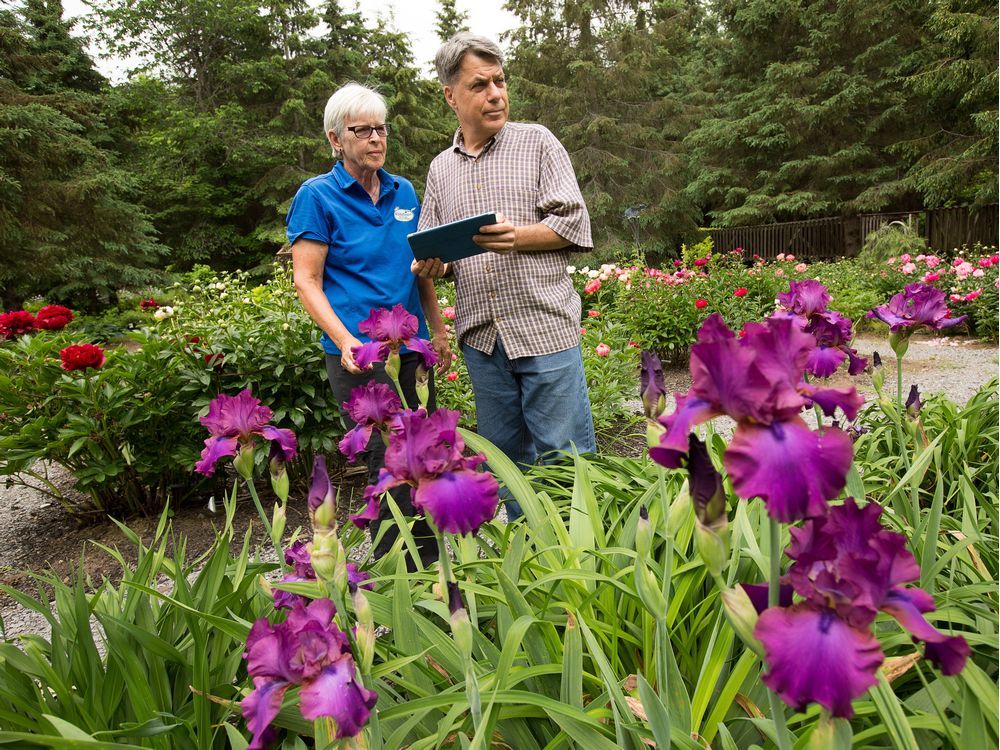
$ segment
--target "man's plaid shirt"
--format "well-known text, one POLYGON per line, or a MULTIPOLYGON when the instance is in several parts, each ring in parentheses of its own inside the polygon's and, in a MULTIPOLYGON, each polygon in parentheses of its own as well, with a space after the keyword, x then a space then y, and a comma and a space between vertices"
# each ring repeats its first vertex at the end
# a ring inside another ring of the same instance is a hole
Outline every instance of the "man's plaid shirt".
POLYGON ((516 226, 543 223, 572 244, 568 248, 552 251, 500 254, 487 252, 455 262, 457 339, 487 354, 492 354, 498 332, 509 358, 550 354, 579 345, 581 303, 566 271, 570 252, 592 248, 589 216, 566 151, 552 133, 541 125, 508 122, 486 145, 477 158, 466 154, 460 129, 455 135, 453 146, 438 155, 430 166, 418 228, 422 230, 483 213, 501 212, 516 226))

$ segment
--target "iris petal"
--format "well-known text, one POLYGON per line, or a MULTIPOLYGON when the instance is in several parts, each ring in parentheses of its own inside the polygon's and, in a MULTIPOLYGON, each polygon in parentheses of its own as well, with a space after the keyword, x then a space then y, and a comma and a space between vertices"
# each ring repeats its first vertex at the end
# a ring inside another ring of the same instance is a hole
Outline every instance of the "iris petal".
POLYGON ((932 626, 922 614, 935 610, 933 598, 921 589, 905 589, 896 587, 889 592, 880 608, 895 618, 914 638, 925 642, 925 656, 942 670, 943 675, 955 675, 962 671, 970 652, 969 644, 962 637, 945 635, 932 626))
POLYGON ((285 428, 278 428, 268 425, 261 427, 260 433, 265 439, 273 441, 277 443, 284 455, 285 461, 290 461, 295 458, 297 447, 297 440, 293 431, 285 428))
POLYGON ((830 377, 840 366, 847 357, 846 353, 835 347, 818 346, 810 352, 809 357, 806 364, 806 368, 809 373, 817 377, 824 378, 830 377))
POLYGON ((436 477, 423 480, 419 483, 414 498, 414 506, 428 514, 440 530, 453 534, 475 533, 481 525, 495 517, 498 501, 498 484, 490 473, 461 469, 453 472, 446 472, 436 477))
POLYGON ((195 465, 195 471, 211 477, 214 472, 216 463, 223 457, 236 455, 239 443, 237 437, 221 437, 212 437, 205 440, 205 447, 201 454, 201 460, 195 465))
POLYGON ((270 728, 271 723, 280 711, 284 695, 289 686, 287 682, 273 681, 260 681, 252 692, 246 696, 240 704, 242 713, 252 737, 248 750, 264 750, 275 734, 275 730, 270 728))
POLYGON ((385 361, 389 351, 389 347, 385 344, 379 341, 370 341, 351 349, 355 363, 361 370, 368 370, 376 361, 385 361))
POLYGON ((316 677, 303 685, 300 692, 300 706, 303 717, 311 721, 322 716, 332 718, 336 725, 336 738, 352 737, 357 735, 366 723, 378 697, 376 693, 365 688, 357 679, 355 664, 350 657, 345 656, 322 670, 316 677))
POLYGON ((356 461, 359 454, 365 451, 369 442, 374 428, 371 424, 365 425, 358 424, 355 427, 348 431, 338 444, 338 448, 343 455, 347 458, 348 462, 353 463, 356 461))
POLYGON ((782 700, 797 710, 802 710, 811 702, 819 703, 837 717, 848 718, 853 716, 852 701, 877 683, 874 673, 884 658, 878 641, 870 631, 851 628, 831 610, 802 603, 786 608, 775 607, 762 612, 753 634, 763 644, 768 671, 761 680, 779 695, 782 700))
POLYGON ((768 426, 740 423, 725 454, 724 462, 737 495, 747 499, 760 496, 765 501, 770 517, 786 523, 825 513, 827 501, 835 498, 846 483, 846 476, 853 457, 853 445, 848 435, 837 428, 826 428, 821 432, 814 432, 798 417, 768 426))
POLYGON ((700 424, 717 415, 717 413, 706 400, 692 396, 690 391, 687 395, 675 393, 676 407, 675 412, 660 417, 659 421, 667 430, 660 436, 659 445, 649 448, 649 455, 652 460, 667 468, 679 468, 681 457, 688 453, 688 436, 693 426, 700 424))

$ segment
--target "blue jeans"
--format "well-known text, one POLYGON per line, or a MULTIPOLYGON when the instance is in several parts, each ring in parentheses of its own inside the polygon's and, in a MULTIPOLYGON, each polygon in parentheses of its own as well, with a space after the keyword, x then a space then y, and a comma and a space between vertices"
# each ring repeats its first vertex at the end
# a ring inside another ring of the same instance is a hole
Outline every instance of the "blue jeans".
MULTIPOLYGON (((509 359, 498 335, 492 356, 463 344, 462 349, 473 387, 477 414, 477 431, 501 449, 512 461, 524 467, 555 457, 554 452, 576 449, 579 453, 596 452, 595 436, 586 380, 580 348, 576 347, 552 354, 509 359)), ((512 521, 522 515, 520 507, 504 489, 501 495, 506 500, 508 519, 512 521)))

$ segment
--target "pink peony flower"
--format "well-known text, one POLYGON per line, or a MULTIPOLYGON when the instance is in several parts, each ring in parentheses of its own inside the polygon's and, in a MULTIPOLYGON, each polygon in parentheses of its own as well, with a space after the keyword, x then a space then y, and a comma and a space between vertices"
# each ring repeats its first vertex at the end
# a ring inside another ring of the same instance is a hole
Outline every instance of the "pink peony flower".
POLYGON ((598 291, 601 287, 601 283, 599 279, 594 279, 588 282, 584 288, 584 292, 587 294, 592 294, 598 291))
POLYGON ((588 313, 588 317, 592 318, 596 318, 600 316, 601 314, 599 311, 595 310, 589 310, 588 313))
POLYGON ((983 276, 984 276, 984 271, 980 268, 978 268, 973 271, 971 275, 974 277, 979 278, 983 276))
POLYGON ((908 263, 911 261, 911 257, 908 253, 904 253, 899 258, 902 263, 908 263))
POLYGON ((455 310, 454 306, 446 306, 441 312, 443 317, 449 320, 455 320, 455 310))
POLYGON ((780 253, 776 255, 775 260, 780 262, 785 260, 785 255, 784 253, 780 253))
POLYGON ((923 277, 923 281, 928 283, 939 280, 940 276, 938 273, 928 273, 923 277))
POLYGON ((455 371, 449 371, 446 376, 447 380, 452 381, 453 381, 457 380, 459 376, 457 372, 455 371))
POLYGON ((788 254, 784 257, 786 261, 790 262, 795 260, 795 256, 792 254, 788 254))
POLYGON ((916 266, 911 262, 907 262, 899 269, 903 274, 908 275, 912 274, 916 271, 916 266))
POLYGON ((798 263, 793 269, 798 273, 804 273, 808 268, 807 264, 803 263, 798 263))
POLYGON ((603 343, 599 343, 595 348, 595 353, 601 357, 605 357, 609 355, 611 350, 609 346, 603 343))
POLYGON ((968 293, 965 297, 965 301, 972 301, 979 297, 983 291, 978 289, 968 293))

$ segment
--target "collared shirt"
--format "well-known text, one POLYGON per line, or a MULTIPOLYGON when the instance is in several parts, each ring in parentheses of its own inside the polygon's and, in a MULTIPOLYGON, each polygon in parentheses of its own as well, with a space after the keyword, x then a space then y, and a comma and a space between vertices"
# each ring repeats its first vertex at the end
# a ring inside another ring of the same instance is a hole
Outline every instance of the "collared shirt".
MULTIPOLYGON (((409 268, 413 258, 406 237, 416 230, 419 214, 418 198, 409 181, 379 169, 380 195, 375 203, 361 184, 338 162, 330 172, 305 181, 292 201, 286 220, 288 241, 293 245, 299 239, 313 240, 328 245, 324 267, 323 290, 333 310, 347 329, 362 342, 370 340, 358 331, 358 324, 376 308, 390 308, 401 303, 419 322, 418 337, 429 338, 415 277, 409 268)), ((341 354, 325 332, 322 338, 323 349, 330 354, 341 354)))
POLYGON ((457 333, 459 340, 486 354, 492 354, 498 334, 502 337, 504 348, 510 358, 550 354, 579 345, 581 302, 565 269, 572 251, 592 248, 589 217, 567 153, 553 134, 541 125, 509 122, 488 142, 477 158, 466 153, 460 129, 456 134, 453 146, 437 156, 430 166, 419 225, 421 230, 484 213, 501 212, 516 226, 543 223, 572 244, 568 247, 553 251, 496 254, 488 251, 454 263, 457 333))

